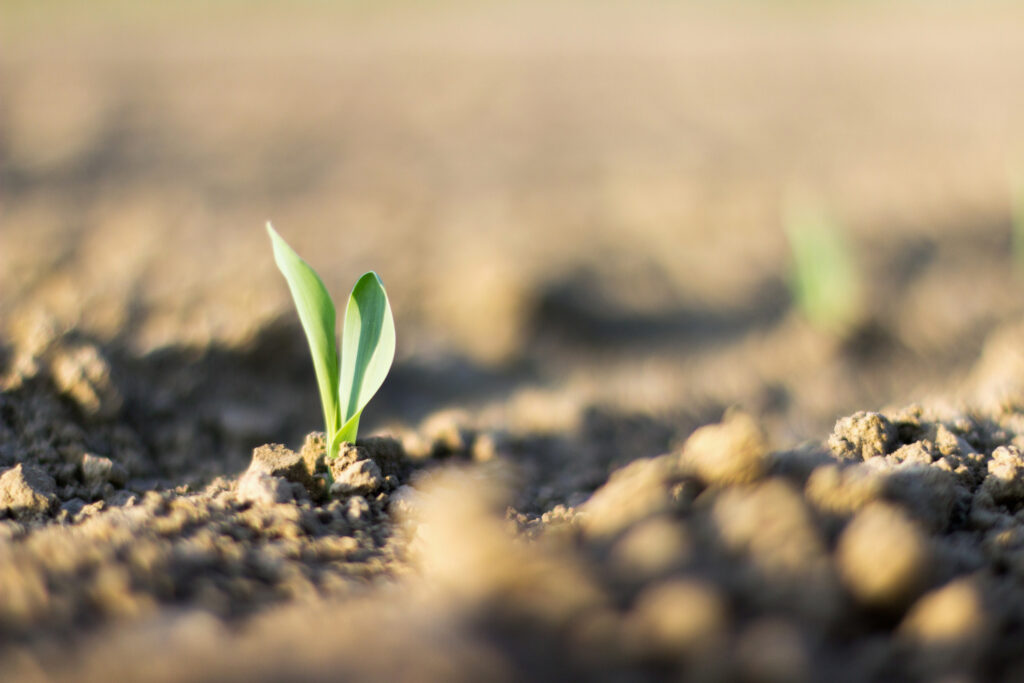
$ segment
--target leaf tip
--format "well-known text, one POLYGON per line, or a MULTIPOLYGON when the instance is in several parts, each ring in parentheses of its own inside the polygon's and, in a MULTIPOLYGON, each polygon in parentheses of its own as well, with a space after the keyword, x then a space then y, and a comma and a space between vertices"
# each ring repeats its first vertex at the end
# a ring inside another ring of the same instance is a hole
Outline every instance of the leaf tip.
POLYGON ((362 275, 358 280, 361 281, 371 277, 375 279, 379 285, 380 284, 383 288, 383 282, 379 275, 374 271, 368 271, 362 275))
POLYGON ((277 242, 282 239, 280 235, 273 226, 271 222, 268 220, 265 225, 268 234, 273 242, 277 242))

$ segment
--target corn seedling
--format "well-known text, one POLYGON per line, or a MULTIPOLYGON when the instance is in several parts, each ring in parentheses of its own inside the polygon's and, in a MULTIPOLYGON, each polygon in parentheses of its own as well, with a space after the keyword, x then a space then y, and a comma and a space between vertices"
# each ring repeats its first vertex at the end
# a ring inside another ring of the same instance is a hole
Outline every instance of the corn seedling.
POLYGON ((859 321, 862 314, 861 285, 855 260, 841 228, 823 211, 812 206, 802 204, 790 206, 785 216, 784 227, 791 251, 792 265, 790 276, 790 289, 794 300, 805 317, 817 328, 842 336, 848 334, 859 321))
POLYGON ((1018 276, 1024 276, 1024 174, 1011 172, 1009 181, 1011 208, 1011 237, 1012 255, 1014 268, 1018 276))
POLYGON ((336 315, 333 303, 320 277, 285 241, 268 222, 267 229, 271 239, 276 264, 286 279, 310 348, 324 414, 328 460, 336 457, 341 443, 356 441, 360 417, 364 408, 381 386, 392 364, 395 351, 395 328, 387 294, 379 277, 372 271, 361 276, 353 288, 346 307, 342 333, 340 361, 335 336, 336 315))

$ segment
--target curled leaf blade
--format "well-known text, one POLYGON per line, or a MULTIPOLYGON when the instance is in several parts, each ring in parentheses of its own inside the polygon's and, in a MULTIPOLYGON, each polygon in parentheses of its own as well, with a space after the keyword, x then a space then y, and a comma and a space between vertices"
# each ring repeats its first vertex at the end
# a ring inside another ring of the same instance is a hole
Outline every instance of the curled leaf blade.
POLYGON ((338 442, 355 440, 362 411, 383 383, 393 362, 395 350, 395 327, 386 291, 378 275, 372 271, 362 275, 353 288, 347 304, 342 337, 339 392, 340 411, 342 426, 337 435, 338 442))
POLYGON ((336 315, 334 306, 322 281, 316 273, 287 243, 268 222, 267 229, 271 239, 276 264, 286 279, 310 348, 324 413, 328 444, 339 428, 341 420, 339 409, 338 384, 339 371, 337 347, 335 336, 336 315))

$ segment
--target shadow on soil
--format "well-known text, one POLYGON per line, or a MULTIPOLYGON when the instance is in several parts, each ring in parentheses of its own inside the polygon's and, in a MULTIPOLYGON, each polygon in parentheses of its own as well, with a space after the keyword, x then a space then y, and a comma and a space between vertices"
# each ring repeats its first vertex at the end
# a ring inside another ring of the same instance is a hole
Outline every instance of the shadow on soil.
POLYGON ((630 310, 603 297, 594 276, 582 271, 563 279, 552 283, 542 290, 535 303, 530 325, 533 337, 540 341, 593 350, 619 349, 637 351, 684 346, 692 348, 727 342, 775 325, 784 317, 791 306, 791 299, 783 281, 770 278, 756 288, 756 294, 729 310, 698 305, 679 305, 674 308, 647 313, 630 310))
MULTIPOLYGON (((125 398, 121 418, 132 424, 155 453, 178 449, 180 442, 188 442, 199 452, 216 455, 227 474, 245 467, 252 448, 263 443, 278 442, 298 447, 307 432, 321 429, 321 411, 315 378, 302 331, 297 325, 277 322, 263 329, 245 347, 165 348, 140 357, 131 354, 121 339, 104 346, 116 384, 125 398)), ((485 369, 462 357, 451 356, 427 366, 414 361, 397 363, 364 417, 364 434, 385 423, 415 424, 430 413, 508 393, 531 376, 524 368, 485 369)))

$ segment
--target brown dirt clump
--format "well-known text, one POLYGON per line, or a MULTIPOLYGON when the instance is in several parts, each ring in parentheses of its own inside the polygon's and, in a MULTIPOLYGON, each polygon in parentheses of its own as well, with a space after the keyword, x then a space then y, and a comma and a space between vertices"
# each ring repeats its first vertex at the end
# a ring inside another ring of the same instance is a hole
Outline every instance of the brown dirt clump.
POLYGON ((857 513, 844 530, 838 542, 837 559, 840 574, 852 594, 867 605, 898 606, 913 599, 926 581, 931 559, 926 539, 901 509, 882 503, 872 503, 857 513))

